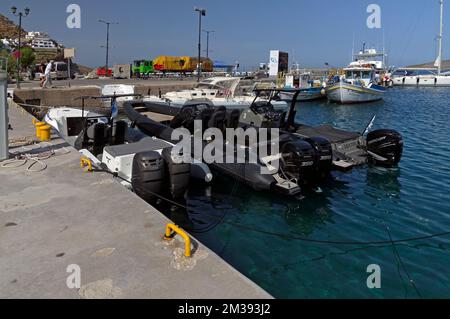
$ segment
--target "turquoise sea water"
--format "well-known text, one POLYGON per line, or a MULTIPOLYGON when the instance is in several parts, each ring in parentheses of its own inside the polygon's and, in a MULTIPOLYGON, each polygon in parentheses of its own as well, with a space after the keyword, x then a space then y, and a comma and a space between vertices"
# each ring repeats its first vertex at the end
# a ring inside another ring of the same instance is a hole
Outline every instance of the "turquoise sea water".
MULTIPOLYGON (((398 168, 386 169, 369 166, 357 168, 350 172, 333 172, 333 179, 323 187, 323 192, 306 194, 304 198, 290 199, 267 193, 257 193, 225 176, 218 176, 209 194, 199 188, 191 191, 188 198, 190 227, 195 236, 233 266, 277 298, 450 298, 450 236, 394 245, 389 244, 380 246, 323 244, 306 242, 288 237, 300 237, 333 241, 353 241, 360 242, 389 240, 389 234, 394 240, 450 231, 450 89, 441 88, 393 88, 388 91, 383 102, 371 104, 344 106, 325 101, 298 104, 297 121, 308 124, 331 124, 344 129, 362 131, 373 115, 377 115, 374 128, 393 128, 402 133, 405 143, 404 156, 398 168), (381 266, 381 289, 368 289, 366 283, 369 274, 365 271, 370 263, 381 266), (285 234, 285 237, 273 236, 264 232, 285 234)), ((176 212, 171 218, 177 219, 176 212)))

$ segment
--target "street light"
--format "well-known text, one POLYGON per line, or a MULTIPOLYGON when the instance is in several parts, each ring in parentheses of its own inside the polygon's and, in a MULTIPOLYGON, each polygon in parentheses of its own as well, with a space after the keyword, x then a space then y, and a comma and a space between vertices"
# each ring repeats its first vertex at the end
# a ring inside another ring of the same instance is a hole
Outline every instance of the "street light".
POLYGON ((206 10, 201 8, 194 8, 195 11, 199 13, 199 23, 198 42, 198 56, 197 75, 197 81, 200 82, 201 66, 201 30, 202 32, 201 24, 201 20, 202 16, 206 16, 206 10))
POLYGON ((13 15, 19 17, 19 22, 18 43, 18 51, 17 64, 17 68, 16 85, 19 90, 20 88, 20 79, 21 59, 21 39, 22 21, 22 17, 26 17, 30 14, 30 10, 27 6, 24 10, 24 12, 21 12, 17 13, 17 7, 14 6, 10 8, 13 15))
POLYGON ((109 22, 99 19, 98 22, 106 24, 107 28, 107 32, 106 47, 106 58, 105 73, 106 77, 108 77, 108 73, 109 66, 108 68, 109 60, 109 35, 110 25, 117 25, 120 23, 114 22, 109 22))
POLYGON ((201 30, 207 34, 206 54, 206 58, 209 58, 209 37, 210 33, 214 33, 216 31, 212 30, 201 30))

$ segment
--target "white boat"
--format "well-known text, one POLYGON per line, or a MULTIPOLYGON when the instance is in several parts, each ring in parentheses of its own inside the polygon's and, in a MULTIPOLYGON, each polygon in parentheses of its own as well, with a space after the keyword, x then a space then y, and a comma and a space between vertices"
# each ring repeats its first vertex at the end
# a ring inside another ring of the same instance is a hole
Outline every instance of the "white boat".
MULTIPOLYGON (((160 97, 156 96, 143 97, 143 101, 161 107, 165 107, 179 110, 187 103, 193 100, 205 100, 214 106, 223 106, 229 110, 244 110, 250 107, 256 97, 253 95, 237 95, 238 91, 240 94, 239 87, 241 84, 241 78, 233 77, 214 77, 201 81, 193 90, 187 90, 168 92, 160 97)), ((272 104, 275 110, 280 111, 287 110, 288 104, 283 101, 271 101, 272 104)), ((259 97, 258 100, 267 101, 263 98, 259 97)))
POLYGON ((311 72, 305 72, 300 74, 294 74, 286 76, 285 88, 288 89, 292 88, 293 92, 286 91, 280 92, 280 99, 283 101, 289 102, 293 100, 294 95, 297 90, 293 89, 300 89, 300 92, 297 97, 298 102, 306 101, 310 101, 320 99, 325 97, 324 87, 319 83, 318 84, 311 80, 311 72))
MULTIPOLYGON (((137 154, 145 154, 149 152, 157 152, 166 162, 171 161, 170 156, 163 154, 164 150, 169 150, 175 145, 157 138, 149 137, 136 129, 128 127, 127 123, 123 121, 112 121, 106 116, 96 113, 68 107, 51 108, 44 117, 44 121, 55 129, 59 136, 70 145, 76 148, 82 156, 87 157, 97 169, 109 171, 113 174, 117 174, 124 186, 131 188, 132 184, 134 162, 137 154)), ((212 181, 213 177, 208 165, 193 159, 187 174, 193 178, 208 183, 212 181)))
POLYGON ((434 65, 436 69, 416 68, 409 68, 397 69, 392 76, 393 85, 398 86, 434 87, 446 87, 450 86, 450 72, 442 72, 443 43, 443 28, 444 8, 444 4, 443 0, 440 0, 440 32, 438 38, 439 46, 438 55, 434 65))
POLYGON ((374 83, 375 72, 373 68, 353 66, 348 68, 344 69, 345 73, 336 83, 330 84, 326 87, 327 98, 331 101, 343 104, 347 104, 371 102, 381 100, 386 89, 385 88, 374 83))

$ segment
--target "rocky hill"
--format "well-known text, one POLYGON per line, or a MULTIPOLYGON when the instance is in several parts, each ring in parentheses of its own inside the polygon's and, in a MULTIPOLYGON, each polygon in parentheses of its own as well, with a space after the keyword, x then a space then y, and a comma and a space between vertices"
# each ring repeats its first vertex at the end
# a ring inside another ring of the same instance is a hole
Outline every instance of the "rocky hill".
MULTIPOLYGON (((18 33, 18 27, 15 23, 10 20, 5 16, 1 14, 0 15, 0 39, 5 38, 13 38, 17 37, 18 33)), ((22 29, 23 35, 26 31, 22 29)))
MULTIPOLYGON (((435 68, 434 63, 434 61, 432 62, 421 64, 410 66, 408 67, 415 68, 435 68)), ((450 60, 443 60, 442 63, 442 69, 450 69, 450 60)))

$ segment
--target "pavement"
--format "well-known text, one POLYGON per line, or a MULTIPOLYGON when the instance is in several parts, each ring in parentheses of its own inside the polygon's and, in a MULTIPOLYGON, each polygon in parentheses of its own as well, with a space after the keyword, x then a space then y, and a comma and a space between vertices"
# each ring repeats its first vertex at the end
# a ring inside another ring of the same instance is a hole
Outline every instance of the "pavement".
MULTIPOLYGON (((138 79, 106 79, 108 78, 100 79, 86 79, 64 80, 53 80, 53 87, 62 87, 75 86, 101 86, 111 84, 143 85, 164 85, 166 86, 190 83, 193 87, 197 83, 196 78, 190 77, 181 77, 179 78, 160 78, 138 79)), ((28 81, 21 82, 21 88, 39 88, 39 81, 28 81)), ((12 89, 16 88, 16 83, 9 83, 8 88, 12 89)))
POLYGON ((240 299, 267 298, 272 297, 200 243, 191 258, 184 257, 184 244, 178 235, 172 242, 163 242, 162 237, 165 227, 170 221, 161 213, 121 185, 106 173, 85 173, 80 167, 80 154, 55 135, 51 142, 18 147, 20 143, 33 141, 34 130, 30 115, 15 105, 11 105, 9 111, 10 122, 13 128, 10 132, 11 153, 40 153, 54 150, 55 155, 33 166, 30 170, 40 170, 42 162, 47 166, 45 170, 38 172, 27 171, 29 163, 19 167, 0 168, 0 285, 0 298, 84 298, 88 299, 107 298, 156 298, 199 299, 205 298, 220 299, 236 298, 240 299))

